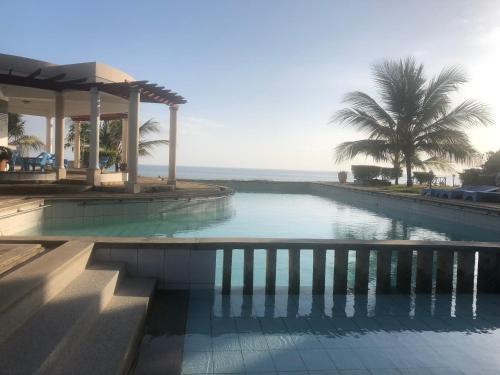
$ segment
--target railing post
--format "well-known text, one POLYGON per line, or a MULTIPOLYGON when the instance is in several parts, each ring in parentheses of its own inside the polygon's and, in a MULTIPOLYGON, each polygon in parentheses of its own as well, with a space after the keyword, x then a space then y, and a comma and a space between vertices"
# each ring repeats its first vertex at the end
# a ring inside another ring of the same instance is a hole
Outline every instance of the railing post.
POLYGON ((244 275, 243 290, 243 294, 253 294, 253 282, 254 260, 254 248, 244 248, 244 275))
POLYGON ((453 289, 453 263, 454 253, 452 250, 444 249, 438 249, 437 252, 437 259, 436 282, 436 293, 451 293, 453 289))
POLYGON ((223 251, 223 267, 222 290, 222 294, 230 294, 231 290, 232 263, 232 249, 230 248, 224 248, 223 251))
POLYGON ((377 268, 376 291, 378 293, 389 293, 391 289, 391 260, 392 250, 377 250, 377 268))
POLYGON ((412 254, 412 250, 397 250, 397 288, 398 292, 405 293, 409 293, 411 290, 412 254))
POLYGON ((419 249, 417 252, 417 263, 416 282, 416 286, 415 293, 432 293, 432 280, 433 258, 433 250, 429 249, 419 249))
POLYGON ((266 294, 270 295, 275 294, 276 288, 276 270, 277 248, 268 248, 266 251, 266 294))
POLYGON ((478 267, 477 285, 477 289, 478 293, 498 293, 499 289, 499 272, 498 268, 499 262, 499 254, 496 252, 479 252, 478 267))
POLYGON ((290 248, 289 251, 289 289, 288 287, 289 294, 299 294, 300 288, 300 249, 294 248, 290 248))
POLYGON ((346 294, 347 290, 347 282, 348 260, 348 250, 342 249, 335 249, 334 262, 334 294, 346 294))
POLYGON ((458 251, 457 260, 457 293, 472 293, 473 291, 474 276, 475 258, 475 251, 458 251))
POLYGON ((326 255, 326 249, 322 248, 314 248, 313 251, 313 285, 312 290, 313 294, 324 294, 325 288, 325 277, 326 255))
POLYGON ((366 294, 368 291, 369 267, 369 262, 370 250, 361 250, 357 249, 356 252, 355 278, 355 293, 362 294, 366 294))

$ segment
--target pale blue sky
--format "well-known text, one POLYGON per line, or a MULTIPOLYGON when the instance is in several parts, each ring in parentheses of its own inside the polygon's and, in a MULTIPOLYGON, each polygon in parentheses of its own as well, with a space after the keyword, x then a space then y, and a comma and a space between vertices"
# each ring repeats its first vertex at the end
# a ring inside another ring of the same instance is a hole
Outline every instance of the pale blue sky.
MULTIPOLYGON (((443 65, 460 64, 469 73, 470 81, 461 94, 480 99, 493 107, 495 118, 500 124, 500 101, 496 92, 500 84, 500 1, 487 0, 409 1, 259 0, 189 1, 43 1, 9 2, 2 4, 2 38, 0 51, 62 64, 89 61, 98 61, 117 67, 140 79, 146 79, 174 89, 186 97, 190 103, 180 108, 178 165, 334 170, 350 164, 334 165, 333 148, 338 142, 359 138, 360 134, 328 125, 329 116, 339 107, 342 94, 352 90, 363 90, 375 95, 370 75, 370 64, 385 58, 398 58, 412 54, 425 64, 429 75, 437 73, 443 65)), ((470 132, 473 142, 481 152, 500 148, 500 125, 470 132)), ((142 119, 153 117, 159 120, 166 138, 168 110, 161 106, 143 105, 142 119)), ((166 164, 167 149, 158 149, 153 159, 142 159, 141 163, 166 164)), ((43 120, 29 117, 29 129, 43 136, 43 120)))

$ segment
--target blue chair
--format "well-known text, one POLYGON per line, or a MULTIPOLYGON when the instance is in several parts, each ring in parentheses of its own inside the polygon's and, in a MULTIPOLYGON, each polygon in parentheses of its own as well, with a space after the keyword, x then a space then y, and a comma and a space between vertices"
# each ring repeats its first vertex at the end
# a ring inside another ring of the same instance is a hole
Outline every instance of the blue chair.
POLYGON ((482 186, 470 187, 462 193, 462 200, 469 200, 475 202, 485 201, 500 202, 500 196, 499 187, 493 186, 488 186, 484 185, 482 186))

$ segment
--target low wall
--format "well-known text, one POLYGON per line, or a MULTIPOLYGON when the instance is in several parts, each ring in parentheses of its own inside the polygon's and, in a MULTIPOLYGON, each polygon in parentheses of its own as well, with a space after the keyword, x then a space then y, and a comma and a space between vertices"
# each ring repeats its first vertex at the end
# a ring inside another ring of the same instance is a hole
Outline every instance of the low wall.
POLYGON ((213 289, 215 284, 216 258, 216 250, 202 249, 197 249, 191 244, 184 247, 181 243, 178 248, 170 246, 167 250, 167 245, 160 242, 155 243, 153 240, 141 242, 126 242, 122 240, 121 243, 96 243, 93 254, 93 261, 104 262, 117 262, 126 264, 126 269, 129 275, 134 276, 156 278, 159 289, 213 289))

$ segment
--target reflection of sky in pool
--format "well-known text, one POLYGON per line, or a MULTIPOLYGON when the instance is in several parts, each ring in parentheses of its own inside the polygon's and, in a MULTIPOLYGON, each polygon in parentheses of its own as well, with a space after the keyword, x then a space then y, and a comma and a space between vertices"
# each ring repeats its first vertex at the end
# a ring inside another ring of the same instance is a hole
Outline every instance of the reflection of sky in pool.
POLYGON ((309 238, 361 239, 466 240, 500 241, 500 234, 461 225, 453 224, 420 216, 404 217, 396 217, 390 210, 374 212, 327 198, 303 194, 237 193, 228 200, 222 199, 184 209, 175 210, 155 219, 148 219, 132 216, 120 221, 107 220, 100 224, 86 223, 48 226, 28 234, 63 235, 125 236, 198 237, 276 237, 309 238))

